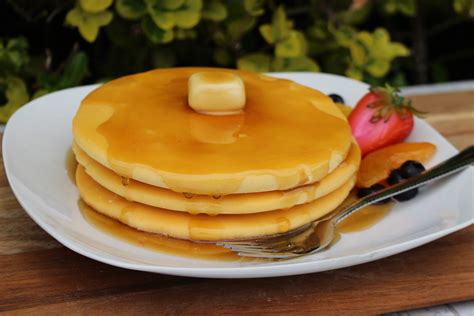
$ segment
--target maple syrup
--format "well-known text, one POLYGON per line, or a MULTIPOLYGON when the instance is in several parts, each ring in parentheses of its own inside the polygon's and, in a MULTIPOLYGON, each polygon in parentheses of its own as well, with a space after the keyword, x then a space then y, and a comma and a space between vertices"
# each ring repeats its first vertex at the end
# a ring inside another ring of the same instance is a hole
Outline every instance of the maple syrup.
POLYGON ((89 176, 83 167, 78 167, 76 177, 79 191, 85 202, 102 214, 135 228, 152 233, 158 233, 176 238, 196 241, 207 241, 246 238, 271 235, 282 233, 295 229, 313 220, 318 219, 343 201, 349 193, 355 181, 354 177, 336 190, 310 203, 303 204, 290 208, 273 211, 248 214, 222 214, 214 216, 207 214, 199 214, 199 208, 189 210, 191 214, 184 212, 180 212, 149 206, 136 202, 130 201, 102 187, 89 176))
MULTIPOLYGON (((390 210, 393 208, 394 202, 390 202, 385 204, 379 204, 367 206, 346 218, 337 226, 337 231, 340 233, 349 233, 362 231, 368 229, 378 223, 389 214, 390 210)), ((353 191, 342 205, 347 205, 353 201, 357 200, 356 193, 353 191)))
MULTIPOLYGON (((327 97, 321 93, 285 80, 279 80, 239 71, 245 82, 247 101, 244 112, 238 115, 216 116, 197 114, 187 104, 187 82, 189 75, 199 70, 193 67, 149 72, 115 80, 92 92, 83 102, 74 120, 74 137, 79 146, 97 161, 120 175, 123 187, 128 187, 130 178, 182 193, 189 200, 196 194, 208 194, 219 200, 223 195, 234 193, 249 193, 287 189, 318 181, 336 168, 345 158, 351 145, 351 132, 347 121, 327 97)), ((211 243, 201 243, 171 238, 138 230, 113 219, 128 223, 137 208, 143 216, 140 221, 146 228, 149 223, 170 223, 174 229, 177 223, 183 224, 191 240, 211 240, 216 231, 240 230, 248 222, 264 234, 262 227, 276 226, 276 232, 283 233, 292 228, 290 219, 296 209, 246 215, 247 222, 237 215, 208 216, 191 209, 192 218, 187 214, 143 206, 127 200, 120 201, 100 186, 84 195, 85 200, 102 212, 101 207, 91 202, 93 196, 99 203, 114 204, 103 215, 80 201, 79 206, 86 219, 97 228, 115 237, 147 249, 187 257, 217 260, 242 260, 232 252, 211 243), (235 223, 227 228, 227 222, 235 223)), ((338 233, 360 231, 373 226, 389 213, 390 205, 368 207, 352 215, 338 226, 338 233)), ((301 222, 316 218, 306 204, 298 207, 301 222)), ((73 180, 77 164, 72 163, 67 172, 73 180)), ((344 198, 352 186, 353 181, 338 202, 344 198)), ((330 203, 331 194, 320 199, 330 203)), ((184 235, 175 234, 181 239, 184 235)))
POLYGON ((159 70, 121 78, 110 82, 99 88, 85 98, 74 120, 74 139, 84 151, 100 163, 110 168, 120 175, 179 192, 214 195, 284 190, 319 180, 343 161, 351 146, 351 131, 346 120, 328 97, 318 91, 301 86, 286 80, 264 80, 262 76, 241 71, 225 71, 238 73, 244 79, 247 98, 244 114, 220 116, 196 114, 187 104, 188 76, 198 71, 216 71, 203 68, 179 68, 170 70, 159 70))

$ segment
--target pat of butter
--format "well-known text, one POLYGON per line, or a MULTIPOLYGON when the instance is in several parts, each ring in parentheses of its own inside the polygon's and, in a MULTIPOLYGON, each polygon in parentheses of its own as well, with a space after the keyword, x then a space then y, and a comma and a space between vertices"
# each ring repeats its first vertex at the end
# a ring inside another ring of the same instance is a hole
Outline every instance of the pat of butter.
POLYGON ((246 97, 244 84, 242 80, 238 75, 228 72, 201 72, 191 75, 188 81, 188 103, 191 108, 200 113, 214 115, 228 115, 237 114, 241 112, 245 106, 246 97))

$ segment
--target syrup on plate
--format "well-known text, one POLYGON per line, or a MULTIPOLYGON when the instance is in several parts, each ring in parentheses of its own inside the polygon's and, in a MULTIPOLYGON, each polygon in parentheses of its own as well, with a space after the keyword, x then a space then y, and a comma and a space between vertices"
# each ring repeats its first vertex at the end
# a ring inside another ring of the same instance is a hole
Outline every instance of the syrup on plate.
MULTIPOLYGON (((394 204, 393 202, 388 202, 390 203, 376 205, 372 205, 365 207, 357 212, 353 214, 340 223, 337 227, 337 232, 342 233, 349 233, 362 231, 368 229, 373 226, 379 222, 388 215, 394 204)), ((349 196, 343 203, 342 205, 347 205, 357 199, 355 192, 353 191, 349 196)))

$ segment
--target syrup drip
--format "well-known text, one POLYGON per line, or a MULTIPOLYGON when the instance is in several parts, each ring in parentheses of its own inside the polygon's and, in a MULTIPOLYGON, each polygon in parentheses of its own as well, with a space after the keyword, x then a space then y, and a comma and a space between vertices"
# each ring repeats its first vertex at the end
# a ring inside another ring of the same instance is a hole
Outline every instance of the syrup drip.
POLYGON ((123 186, 128 186, 130 182, 130 178, 126 177, 121 176, 123 177, 121 177, 121 182, 123 186))
POLYGON ((194 194, 186 192, 185 192, 183 193, 182 193, 185 198, 190 199, 194 197, 194 194))

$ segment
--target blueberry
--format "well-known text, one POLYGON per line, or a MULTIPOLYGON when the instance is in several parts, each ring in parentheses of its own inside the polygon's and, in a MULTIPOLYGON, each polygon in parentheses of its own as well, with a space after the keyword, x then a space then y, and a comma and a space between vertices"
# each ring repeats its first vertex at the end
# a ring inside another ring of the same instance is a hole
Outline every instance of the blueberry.
MULTIPOLYGON (((366 196, 370 195, 374 193, 382 190, 385 189, 385 186, 381 184, 375 184, 368 188, 360 188, 357 193, 358 198, 362 198, 366 196)), ((378 204, 384 204, 390 201, 388 199, 375 203, 378 204)))
MULTIPOLYGON (((403 172, 403 168, 392 170, 388 178, 387 177, 387 182, 391 185, 395 185, 406 180, 407 178, 403 172)), ((416 188, 394 196, 394 199, 401 202, 409 200, 415 197, 418 193, 418 189, 416 188)), ((412 161, 408 161, 412 165, 420 165, 423 169, 424 170, 423 166, 417 162, 412 161)), ((415 168, 409 167, 410 168, 406 168, 411 170, 412 173, 415 168)))
POLYGON ((410 190, 403 193, 399 194, 395 196, 394 195, 394 200, 395 199, 400 202, 407 201, 415 197, 418 193, 418 188, 416 188, 411 190, 410 190))
POLYGON ((329 94, 328 96, 332 99, 334 103, 339 103, 344 104, 344 100, 340 95, 336 94, 329 94))
POLYGON ((424 166, 420 163, 416 161, 412 160, 407 160, 409 161, 404 162, 399 169, 402 176, 406 179, 416 176, 420 174, 425 171, 425 170, 424 166))
POLYGON ((393 185, 397 184, 401 182, 405 179, 399 169, 394 169, 396 170, 392 170, 388 178, 387 177, 387 182, 388 184, 393 185))

